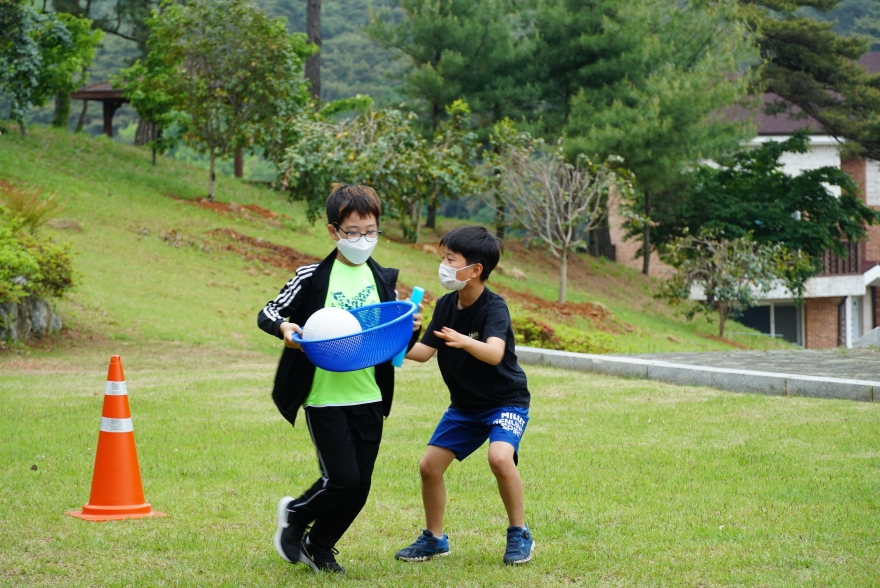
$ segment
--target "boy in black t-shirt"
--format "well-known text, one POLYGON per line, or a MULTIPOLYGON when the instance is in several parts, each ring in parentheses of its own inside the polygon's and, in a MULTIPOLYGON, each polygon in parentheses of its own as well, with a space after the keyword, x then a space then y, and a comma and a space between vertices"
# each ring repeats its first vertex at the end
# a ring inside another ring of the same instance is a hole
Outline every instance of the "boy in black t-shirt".
POLYGON ((518 365, 510 316, 504 300, 484 286, 503 249, 503 243, 481 226, 467 226, 452 230, 440 243, 443 257, 439 270, 441 284, 452 292, 438 299, 431 322, 420 342, 406 355, 407 359, 424 362, 437 353, 440 371, 450 391, 451 405, 439 422, 419 466, 427 527, 414 543, 396 553, 397 560, 421 561, 450 554, 448 537, 443 532, 446 491, 443 475, 453 459, 463 460, 489 439, 488 460, 508 516, 507 547, 503 558, 504 564, 520 564, 530 561, 535 543, 524 521, 524 503, 522 483, 517 467, 519 443, 527 423, 530 398, 525 374, 518 365))

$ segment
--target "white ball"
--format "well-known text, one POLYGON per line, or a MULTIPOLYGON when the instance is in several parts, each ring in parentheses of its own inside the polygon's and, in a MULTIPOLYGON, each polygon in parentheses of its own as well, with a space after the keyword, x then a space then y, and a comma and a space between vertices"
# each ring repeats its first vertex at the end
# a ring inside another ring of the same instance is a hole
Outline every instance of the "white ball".
POLYGON ((310 316, 303 327, 302 339, 307 340, 321 340, 337 338, 358 333, 362 330, 358 321, 352 314, 345 310, 333 307, 329 307, 318 310, 310 316))

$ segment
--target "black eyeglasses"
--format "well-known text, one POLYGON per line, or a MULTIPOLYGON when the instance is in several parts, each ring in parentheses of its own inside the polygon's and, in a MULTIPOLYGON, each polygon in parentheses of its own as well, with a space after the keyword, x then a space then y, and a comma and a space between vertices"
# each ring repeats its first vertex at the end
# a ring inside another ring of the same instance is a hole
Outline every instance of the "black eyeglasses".
POLYGON ((339 225, 334 223, 336 226, 337 231, 340 231, 345 234, 345 238, 350 242, 357 242, 363 237, 368 242, 375 242, 381 233, 379 230, 374 230, 363 233, 357 231, 349 232, 342 229, 339 225))

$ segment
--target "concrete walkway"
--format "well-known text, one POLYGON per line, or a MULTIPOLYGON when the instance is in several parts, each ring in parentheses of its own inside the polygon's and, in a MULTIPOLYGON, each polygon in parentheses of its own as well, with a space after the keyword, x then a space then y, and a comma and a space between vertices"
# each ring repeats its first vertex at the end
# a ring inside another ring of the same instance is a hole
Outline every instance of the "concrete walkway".
POLYGON ((740 369, 853 379, 880 381, 880 350, 858 349, 841 349, 819 350, 790 350, 671 353, 641 354, 621 356, 663 361, 672 363, 723 368, 740 369))
POLYGON ((880 353, 873 350, 820 351, 806 350, 722 352, 634 355, 623 356, 582 354, 517 346, 516 352, 520 362, 619 376, 652 379, 679 384, 708 386, 730 391, 790 396, 803 396, 880 402, 880 353))

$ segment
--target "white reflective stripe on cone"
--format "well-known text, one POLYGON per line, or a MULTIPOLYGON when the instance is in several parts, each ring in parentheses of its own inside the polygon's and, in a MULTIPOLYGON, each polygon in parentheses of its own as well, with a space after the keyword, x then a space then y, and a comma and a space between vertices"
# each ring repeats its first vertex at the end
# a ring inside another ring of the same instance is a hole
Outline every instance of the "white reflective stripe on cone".
POLYGON ((101 420, 100 431, 109 432, 117 432, 122 433, 133 432, 133 426, 131 418, 120 419, 103 417, 102 415, 101 420))
POLYGON ((119 382, 111 381, 107 381, 105 389, 105 395, 127 395, 127 390, 125 381, 119 382))

